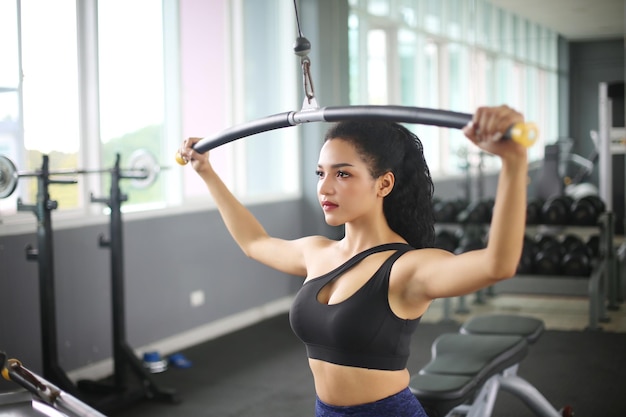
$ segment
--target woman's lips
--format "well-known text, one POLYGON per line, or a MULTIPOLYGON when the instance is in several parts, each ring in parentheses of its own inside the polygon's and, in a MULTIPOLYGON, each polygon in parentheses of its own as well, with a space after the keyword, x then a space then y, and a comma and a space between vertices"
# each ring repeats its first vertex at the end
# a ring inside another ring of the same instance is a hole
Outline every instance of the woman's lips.
POLYGON ((329 211, 334 209, 338 207, 338 205, 334 203, 327 201, 323 201, 321 204, 324 211, 329 211))

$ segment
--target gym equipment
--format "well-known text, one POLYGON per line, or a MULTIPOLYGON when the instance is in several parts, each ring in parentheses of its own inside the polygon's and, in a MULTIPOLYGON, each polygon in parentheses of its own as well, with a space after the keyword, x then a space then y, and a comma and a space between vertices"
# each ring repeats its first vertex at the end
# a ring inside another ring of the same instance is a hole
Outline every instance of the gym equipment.
POLYGON ((597 224, 599 215, 605 211, 605 205, 599 197, 595 196, 585 196, 572 202, 570 209, 571 217, 571 221, 573 225, 590 226, 597 224))
POLYGON ((467 202, 463 200, 444 200, 434 202, 433 209, 434 209, 435 221, 438 223, 456 223, 458 214, 467 206, 467 202))
MULTIPOLYGON (((40 402, 53 409, 58 410, 68 416, 87 417, 105 417, 105 416, 85 403, 81 401, 69 393, 62 390, 47 380, 31 371, 22 365, 21 362, 15 359, 8 359, 6 353, 0 351, 0 372, 4 379, 15 382, 28 391, 33 399, 33 404, 32 408, 35 408, 35 401, 40 402)), ((36 415, 60 415, 59 413, 44 410, 36 415)), ((12 411, 9 415, 15 415, 12 411)), ((26 397, 21 396, 22 400, 26 397)))
MULTIPOLYGON (((524 246, 517 272, 523 274, 556 275, 588 277, 592 272, 594 253, 592 248, 577 235, 569 233, 560 238, 551 234, 540 234, 534 239, 526 235, 524 239, 524 246)), ((596 246, 595 251, 599 250, 599 235, 595 235, 594 241, 596 246)))
POLYGON ((541 223, 542 214, 542 210, 544 203, 543 199, 534 198, 529 200, 527 204, 526 217, 526 223, 529 225, 535 225, 541 223))
MULTIPOLYGON (((127 195, 122 193, 120 186, 120 181, 127 178, 136 179, 125 175, 120 166, 120 155, 117 153, 114 166, 110 171, 111 175, 110 197, 106 198, 98 198, 91 196, 91 202, 106 204, 110 209, 110 239, 99 236, 99 244, 101 248, 110 249, 113 355, 114 369, 112 383, 83 380, 78 382, 78 386, 82 391, 92 393, 104 393, 110 396, 98 399, 98 407, 102 409, 115 409, 120 407, 124 402, 129 403, 145 397, 175 403, 180 401, 174 391, 160 388, 128 343, 126 337, 125 308, 123 230, 121 207, 123 202, 127 200, 127 195), (133 390, 127 379, 129 368, 139 380, 140 384, 133 390)), ((152 167, 155 161, 145 154, 140 154, 133 159, 138 166, 142 166, 146 169, 152 167)))
POLYGON ((448 230, 443 229, 436 232, 434 247, 445 250, 450 252, 454 252, 458 246, 459 240, 455 233, 448 230))
POLYGON ((11 195, 17 187, 18 179, 17 169, 16 168, 12 161, 7 158, 0 156, 0 198, 5 198, 11 195))
MULTIPOLYGON (((112 173, 107 169, 77 169, 57 170, 51 171, 48 166, 45 174, 42 170, 34 171, 18 171, 14 163, 4 155, 0 155, 0 199, 9 197, 16 190, 19 178, 49 176, 72 176, 84 174, 97 174, 112 173)), ((132 179, 132 185, 136 188, 141 189, 146 188, 153 184, 161 171, 164 167, 159 166, 154 156, 147 151, 139 149, 130 155, 130 167, 121 171, 122 177, 132 179)), ((68 183, 60 180, 55 180, 51 183, 68 183)))
POLYGON ((482 200, 471 203, 463 210, 457 215, 457 222, 463 224, 471 223, 476 224, 488 224, 491 220, 493 208, 493 201, 482 200))
POLYGON ((591 134, 596 134, 596 145, 598 152, 599 165, 598 169, 599 179, 599 195, 606 204, 607 210, 616 213, 617 219, 614 225, 616 234, 624 234, 625 228, 625 217, 626 197, 624 184, 626 173, 623 168, 626 154, 626 144, 623 139, 625 131, 623 126, 615 126, 614 122, 619 123, 619 110, 624 104, 624 81, 599 83, 598 94, 598 131, 591 134))
POLYGON ((470 232, 466 233, 460 238, 459 243, 454 253, 457 254, 465 253, 470 251, 482 249, 486 246, 485 242, 484 237, 475 233, 470 232))
POLYGON ((559 241, 555 236, 548 234, 539 235, 536 240, 537 250, 534 259, 534 266, 533 271, 538 274, 545 275, 561 275, 561 260, 564 253, 559 241))
POLYGON ((568 234, 561 239, 561 245, 564 251, 564 254, 561 261, 561 267, 564 275, 573 276, 583 276, 588 277, 592 271, 591 254, 590 250, 580 237, 572 234, 568 234))
POLYGON ((524 239, 523 248, 521 256, 520 261, 517 268, 517 274, 532 274, 534 271, 534 264, 535 258, 537 251, 537 247, 535 242, 532 238, 525 234, 524 239))
MULTIPOLYGON (((35 250, 30 244, 25 248, 27 261, 38 261, 41 336, 43 377, 56 383, 62 389, 74 395, 78 395, 73 383, 59 365, 58 356, 56 324, 56 315, 53 243, 51 211, 57 208, 57 202, 50 198, 49 189, 49 184, 76 184, 74 179, 50 179, 49 156, 43 155, 41 168, 37 173, 37 196, 35 205, 26 205, 18 198, 17 205, 18 211, 32 211, 37 219, 37 246, 35 250)), ((7 166, 8 159, 0 158, 0 164, 7 166)), ((15 175, 11 174, 11 178, 17 178, 15 175)))
POLYGON ((563 257, 561 267, 562 273, 567 276, 575 276, 588 277, 591 272, 592 268, 590 259, 586 252, 578 250, 574 252, 566 253, 563 257))
MULTIPOLYGON (((586 330, 602 330, 600 323, 608 321, 607 309, 618 309, 620 301, 619 296, 620 292, 618 251, 614 248, 613 222, 614 214, 610 212, 604 212, 599 217, 598 222, 599 234, 573 233, 577 230, 557 227, 562 236, 545 232, 537 234, 534 238, 527 236, 518 271, 520 280, 514 279, 496 284, 498 291, 528 292, 535 293, 535 287, 544 286, 547 280, 563 280, 562 284, 549 284, 548 288, 556 289, 557 286, 572 286, 580 288, 577 282, 582 278, 587 279, 586 290, 589 302, 589 323, 586 330), (535 253, 533 263, 527 258, 527 254, 535 253)), ((567 289, 552 293, 549 289, 548 294, 567 293, 567 289)))
POLYGON ((593 234, 588 237, 586 241, 586 245, 588 248, 591 255, 592 259, 596 259, 599 257, 600 253, 600 235, 598 234, 593 234))
MULTIPOLYGON (((37 204, 25 206, 19 198, 17 202, 18 211, 32 211, 37 217, 37 227, 38 245, 35 250, 30 244, 25 248, 27 260, 37 260, 39 265, 40 309, 43 378, 57 384, 59 388, 77 397, 81 397, 81 391, 69 378, 58 362, 58 356, 56 324, 56 309, 54 283, 54 265, 51 211, 57 208, 57 202, 50 199, 49 184, 75 184, 77 180, 64 178, 52 180, 51 176, 61 176, 85 173, 103 173, 107 172, 111 174, 111 197, 112 235, 121 236, 120 215, 120 205, 126 198, 119 189, 119 180, 124 179, 139 181, 140 187, 149 176, 147 169, 158 172, 145 156, 140 156, 141 166, 128 170, 122 170, 119 165, 120 157, 118 153, 114 168, 106 170, 83 170, 49 171, 49 157, 43 154, 41 170, 27 173, 20 173, 11 169, 7 170, 12 179, 31 176, 38 178, 37 204)), ((109 391, 116 395, 112 403, 121 404, 122 396, 130 401, 125 381, 125 362, 119 358, 135 354, 124 345, 124 316, 123 285, 121 271, 121 245, 113 244, 112 249, 111 269, 117 279, 113 279, 112 299, 113 305, 113 330, 116 373, 115 389, 109 391)), ((161 392, 147 376, 139 388, 138 393, 131 399, 136 399, 138 395, 169 399, 170 393, 161 392)), ((9 165, 7 161, 13 166, 8 159, 0 156, 0 164, 9 165)), ((107 247, 109 243, 100 238, 100 245, 107 247)), ((92 201, 107 202, 109 200, 99 200, 92 197, 92 201)), ((82 384, 81 388, 89 387, 89 384, 82 384)), ((141 362, 135 357, 142 371, 141 362)), ((99 395, 104 390, 97 390, 99 395)))
MULTIPOLYGON (((203 138, 192 147, 199 153, 203 153, 232 141, 264 132, 311 122, 334 122, 350 120, 375 120, 430 125, 442 127, 462 129, 473 119, 471 114, 442 110, 405 106, 383 105, 355 105, 353 106, 332 106, 315 109, 304 109, 300 111, 291 111, 273 115, 229 128, 213 136, 203 138)), ((513 140, 525 146, 531 146, 536 140, 538 133, 536 126, 530 123, 514 125, 508 129, 502 138, 513 140)), ((183 166, 187 163, 178 153, 175 160, 183 166)))
POLYGON ((559 173, 559 144, 551 144, 544 147, 544 158, 542 168, 535 189, 538 198, 545 200, 558 196, 563 195, 564 189, 564 185, 559 173))
POLYGON ((436 417, 444 416, 453 417, 461 416, 484 417, 491 417, 498 392, 502 389, 522 400, 538 417, 568 417, 572 415, 571 407, 567 406, 558 412, 537 389, 528 382, 517 375, 517 370, 522 359, 527 355, 529 348, 540 336, 544 329, 543 321, 534 318, 510 315, 484 315, 472 318, 463 325, 458 333, 449 333, 441 335, 432 345, 432 360, 411 378, 410 387, 415 396, 419 399, 429 416, 436 417))
POLYGON ((542 206, 541 219, 541 223, 551 225, 565 225, 570 224, 572 199, 568 196, 556 196, 548 199, 542 206))
POLYGON ((534 273, 542 275, 556 275, 588 277, 591 273, 592 269, 592 259, 590 250, 579 236, 572 234, 567 234, 559 239, 557 236, 549 234, 538 235, 535 245, 535 250, 532 270, 525 273, 534 273))

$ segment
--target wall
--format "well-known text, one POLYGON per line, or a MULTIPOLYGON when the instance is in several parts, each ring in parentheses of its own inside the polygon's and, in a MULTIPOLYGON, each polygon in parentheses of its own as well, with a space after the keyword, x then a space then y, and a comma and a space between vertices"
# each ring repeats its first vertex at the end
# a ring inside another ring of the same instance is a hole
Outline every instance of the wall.
MULTIPOLYGON (((606 82, 624 81, 624 39, 620 39, 588 42, 574 42, 570 44, 570 70, 569 135, 574 141, 572 152, 588 158, 594 151, 594 145, 590 137, 590 130, 598 131, 599 125, 599 97, 599 83, 606 82)), ((614 203, 613 210, 616 215, 616 231, 619 235, 624 233, 624 165, 623 156, 613 160, 614 203)), ((598 185, 598 166, 603 161, 596 161, 594 171, 589 180, 594 184, 598 185)), ((625 115, 621 112, 613 116, 614 123, 623 125, 625 115)))
MULTIPOLYGON (((124 267, 126 331, 129 344, 136 348, 197 328, 217 320, 270 303, 292 294, 301 285, 302 279, 280 274, 245 257, 229 236, 216 210, 204 211, 149 219, 124 221, 124 267), (190 293, 201 289, 206 295, 205 305, 190 307, 190 293)), ((59 360, 61 367, 68 371, 111 357, 111 318, 110 251, 98 247, 98 235, 109 236, 107 225, 53 231, 54 268, 59 360)), ((37 246, 36 234, 0 236, 0 330, 0 349, 19 359, 35 372, 41 369, 41 345, 37 262, 26 262, 24 250, 26 244, 37 246)), ((300 215, 299 200, 250 207, 272 235, 288 238, 299 237, 304 220, 300 215)))

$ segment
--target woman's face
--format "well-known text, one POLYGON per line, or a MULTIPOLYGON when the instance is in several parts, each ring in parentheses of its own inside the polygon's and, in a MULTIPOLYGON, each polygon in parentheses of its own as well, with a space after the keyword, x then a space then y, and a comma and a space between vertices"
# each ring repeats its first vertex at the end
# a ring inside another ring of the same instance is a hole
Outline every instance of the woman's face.
POLYGON ((379 180, 372 178, 369 167, 359 155, 351 142, 338 138, 333 138, 325 142, 320 152, 317 169, 318 181, 317 191, 319 201, 324 213, 326 222, 332 226, 341 225, 355 220, 372 212, 373 207, 379 202, 382 210, 382 198, 379 199, 378 190, 379 180))

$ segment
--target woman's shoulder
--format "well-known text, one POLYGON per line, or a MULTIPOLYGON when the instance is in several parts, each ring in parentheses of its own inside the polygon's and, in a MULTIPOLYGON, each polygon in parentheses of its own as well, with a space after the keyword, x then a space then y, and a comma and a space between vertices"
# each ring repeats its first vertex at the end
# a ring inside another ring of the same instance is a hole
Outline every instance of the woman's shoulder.
POLYGON ((329 238, 324 236, 318 235, 314 235, 305 237, 299 239, 299 243, 306 257, 314 257, 319 255, 320 251, 324 251, 332 248, 337 245, 338 241, 329 238))
POLYGON ((416 270, 421 266, 431 262, 437 262, 437 261, 453 255, 452 253, 438 248, 421 248, 417 249, 412 249, 406 252, 399 257, 395 264, 398 265, 394 268, 403 274, 410 275, 414 275, 416 270))

